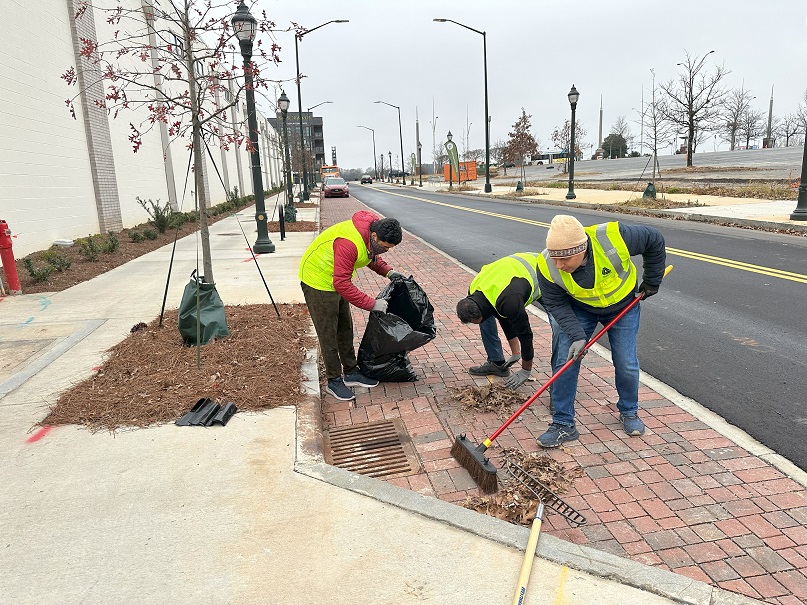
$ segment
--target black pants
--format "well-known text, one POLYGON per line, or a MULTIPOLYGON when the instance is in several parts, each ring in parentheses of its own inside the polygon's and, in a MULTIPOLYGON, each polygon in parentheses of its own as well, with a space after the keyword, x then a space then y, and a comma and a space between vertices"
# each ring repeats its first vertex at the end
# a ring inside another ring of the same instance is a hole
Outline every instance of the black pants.
POLYGON ((326 378, 329 380, 356 371, 357 361, 353 343, 353 326, 350 311, 350 304, 340 295, 334 291, 324 291, 315 289, 301 282, 303 294, 318 337, 321 353, 325 366, 326 378))

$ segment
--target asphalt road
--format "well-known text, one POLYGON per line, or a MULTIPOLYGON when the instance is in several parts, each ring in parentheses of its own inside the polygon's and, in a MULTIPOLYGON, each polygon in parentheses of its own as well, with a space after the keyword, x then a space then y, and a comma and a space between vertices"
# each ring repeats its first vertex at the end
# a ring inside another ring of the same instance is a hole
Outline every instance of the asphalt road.
MULTIPOLYGON (((686 167, 686 155, 662 155, 670 150, 660 151, 659 164, 663 179, 721 182, 743 180, 759 180, 794 179, 800 177, 803 155, 803 147, 787 147, 783 148, 696 153, 693 157, 693 165, 697 168, 710 168, 708 172, 685 173, 682 169, 686 167), (735 170, 739 167, 745 167, 750 170, 735 170), (734 170, 720 170, 730 167, 734 170)), ((629 181, 649 178, 653 171, 649 156, 606 160, 585 160, 575 162, 575 182, 595 181, 629 181)), ((551 180, 565 177, 560 172, 560 165, 556 168, 550 168, 545 164, 524 167, 526 178, 530 180, 551 180)), ((518 176, 519 168, 508 168, 508 180, 518 176)))
MULTIPOLYGON (((807 296, 807 238, 696 223, 622 215, 568 208, 562 211, 575 216, 585 225, 617 219, 632 224, 646 224, 660 228, 667 242, 668 263, 676 266, 656 296, 644 303, 638 347, 642 369, 728 420, 807 471, 807 321, 807 296)), ((355 197, 386 216, 398 218, 404 228, 477 271, 484 264, 513 252, 543 250, 550 219, 560 211, 557 207, 408 190, 381 185, 370 187, 356 185, 350 189, 355 197)))

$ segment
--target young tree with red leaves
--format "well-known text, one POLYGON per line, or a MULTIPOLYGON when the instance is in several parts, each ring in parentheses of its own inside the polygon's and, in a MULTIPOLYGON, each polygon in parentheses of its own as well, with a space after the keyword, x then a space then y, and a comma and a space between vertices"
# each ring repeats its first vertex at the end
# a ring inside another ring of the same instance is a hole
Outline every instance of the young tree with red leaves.
POLYGON ((538 153, 538 143, 531 133, 531 115, 527 115, 523 107, 522 113, 513 126, 513 131, 510 132, 502 154, 505 160, 510 160, 519 164, 521 172, 522 181, 525 180, 524 173, 524 165, 526 156, 538 153))
MULTIPOLYGON (((242 144, 251 152, 253 147, 244 122, 234 123, 227 112, 243 98, 245 89, 243 60, 232 24, 233 2, 206 0, 120 0, 99 0, 92 4, 87 0, 74 0, 74 19, 78 22, 92 10, 94 16, 103 15, 106 23, 115 28, 112 40, 80 39, 80 65, 67 70, 62 77, 69 85, 80 84, 81 90, 66 102, 69 111, 76 118, 74 102, 92 89, 103 91, 103 96, 90 100, 116 119, 124 110, 135 116, 131 122, 129 139, 135 154, 142 144, 143 135, 165 123, 172 144, 180 141, 193 152, 193 169, 198 206, 205 280, 214 284, 206 208, 207 198, 202 163, 207 143, 214 141, 225 150, 242 144)), ((278 63, 280 47, 273 41, 267 50, 259 39, 253 46, 253 59, 248 66, 255 91, 267 88, 268 81, 262 77, 259 64, 278 63)), ((256 23, 258 33, 271 35, 274 24, 263 15, 256 23)))

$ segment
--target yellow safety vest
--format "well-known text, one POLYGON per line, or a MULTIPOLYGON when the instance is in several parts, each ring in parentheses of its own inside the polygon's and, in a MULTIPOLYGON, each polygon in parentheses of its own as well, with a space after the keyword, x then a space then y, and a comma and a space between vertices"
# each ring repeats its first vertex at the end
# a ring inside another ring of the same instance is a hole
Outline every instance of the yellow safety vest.
POLYGON ((637 283, 637 269, 632 261, 626 244, 620 234, 618 221, 584 227, 591 241, 595 275, 593 288, 589 289, 583 288, 576 283, 570 273, 558 269, 546 249, 538 260, 538 268, 546 279, 561 287, 574 299, 593 307, 604 308, 617 303, 634 291, 637 283))
POLYGON ((300 281, 315 289, 325 291, 336 291, 333 284, 334 268, 334 254, 333 243, 338 238, 344 238, 355 244, 358 253, 351 279, 355 274, 355 270, 368 265, 371 261, 364 239, 350 219, 336 224, 328 228, 317 236, 305 251, 301 260, 298 274, 300 281))
POLYGON ((535 267, 540 255, 528 253, 517 253, 483 266, 470 285, 469 293, 480 291, 495 309, 497 299, 514 277, 520 277, 528 280, 531 285, 530 299, 525 302, 526 307, 542 295, 537 280, 537 273, 535 267))

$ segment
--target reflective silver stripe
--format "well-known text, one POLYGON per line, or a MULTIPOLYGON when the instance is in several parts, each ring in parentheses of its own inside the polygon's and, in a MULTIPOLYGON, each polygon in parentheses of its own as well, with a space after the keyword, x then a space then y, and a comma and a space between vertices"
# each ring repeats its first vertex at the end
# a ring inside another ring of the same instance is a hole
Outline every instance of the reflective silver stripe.
POLYGON ((519 261, 526 268, 532 280, 533 288, 533 296, 531 303, 541 297, 541 293, 540 288, 538 284, 538 280, 536 272, 534 267, 532 267, 528 261, 522 257, 518 256, 517 253, 509 256, 519 261))
POLYGON ((547 249, 545 249, 542 254, 546 261, 547 268, 549 272, 551 281, 560 287, 570 295, 569 291, 565 283, 560 274, 559 270, 555 264, 547 249))
POLYGON ((623 266, 622 260, 613 242, 607 232, 608 223, 600 223, 596 229, 596 235, 598 242, 622 281, 627 280, 628 272, 623 266))

